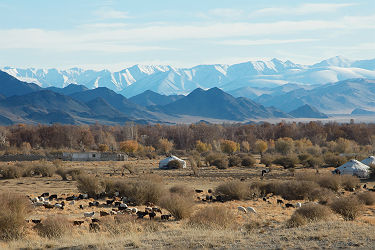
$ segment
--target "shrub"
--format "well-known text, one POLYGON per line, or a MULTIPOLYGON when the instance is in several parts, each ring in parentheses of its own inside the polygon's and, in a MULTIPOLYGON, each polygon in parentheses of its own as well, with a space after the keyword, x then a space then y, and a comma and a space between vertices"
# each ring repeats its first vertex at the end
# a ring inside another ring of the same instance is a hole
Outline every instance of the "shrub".
POLYGON ((120 150, 124 152, 129 154, 133 154, 138 150, 139 146, 138 142, 134 140, 128 140, 120 142, 120 147, 119 145, 120 150))
POLYGON ((364 192, 357 194, 357 197, 359 200, 360 201, 366 205, 374 205, 375 203, 375 193, 371 192, 367 192, 369 191, 365 192, 364 192))
POLYGON ((319 204, 307 204, 296 210, 289 220, 288 219, 287 226, 290 227, 298 227, 306 224, 309 222, 319 221, 328 219, 331 214, 331 210, 327 207, 319 204))
POLYGON ((160 206, 165 209, 169 211, 172 216, 177 220, 179 220, 187 218, 191 215, 192 211, 192 208, 194 204, 191 197, 187 197, 181 196, 177 194, 171 194, 168 196, 164 196, 160 201, 160 206))
POLYGON ((24 196, 19 194, 9 193, 1 193, 0 196, 0 239, 5 240, 9 240, 21 238, 24 234, 27 226, 26 221, 26 217, 30 214, 31 210, 30 201, 24 196))
POLYGON ((282 156, 277 158, 272 162, 275 164, 281 165, 285 168, 283 169, 294 168, 297 163, 298 165, 298 158, 297 158, 294 156, 282 156))
POLYGON ((98 150, 101 152, 105 152, 109 151, 109 146, 105 144, 99 144, 98 146, 98 150))
POLYGON ((250 186, 247 184, 243 182, 237 181, 232 181, 225 183, 221 184, 216 188, 215 193, 216 195, 220 195, 221 196, 226 200, 242 200, 250 198, 251 194, 250 186))
POLYGON ((341 176, 337 175, 330 174, 328 175, 319 176, 317 179, 317 183, 322 187, 330 189, 334 191, 338 191, 340 187, 341 183, 341 176))
POLYGON ((311 201, 319 201, 319 203, 324 205, 329 203, 336 198, 336 196, 334 192, 332 190, 324 188, 314 188, 310 193, 308 199, 311 201))
POLYGON ((272 187, 274 188, 273 193, 280 195, 285 199, 288 200, 300 200, 309 199, 310 196, 312 191, 320 187, 317 183, 309 181, 287 181, 285 182, 277 183, 272 187))
POLYGON ((169 161, 167 165, 168 169, 179 169, 183 167, 182 163, 178 160, 173 160, 169 161))
POLYGON ((263 155, 263 154, 268 148, 267 142, 262 140, 257 140, 255 143, 254 151, 259 154, 263 155))
POLYGON ((199 139, 197 142, 196 140, 196 150, 201 153, 206 152, 212 150, 212 146, 210 144, 201 142, 199 139))
POLYGON ((41 175, 43 177, 52 177, 56 170, 55 167, 51 166, 42 165, 38 165, 34 167, 33 168, 34 175, 41 175))
POLYGON ((22 167, 14 166, 2 166, 0 169, 0 173, 3 179, 12 179, 19 178, 23 176, 23 172, 21 168, 22 167))
POLYGON ((100 224, 104 230, 108 232, 113 235, 118 235, 123 233, 132 231, 133 229, 137 229, 136 218, 137 217, 127 214, 119 214, 113 217, 111 216, 102 217, 100 220, 100 224))
POLYGON ((68 178, 68 171, 65 169, 60 167, 58 168, 57 168, 55 173, 60 176, 61 176, 61 177, 63 181, 67 181, 68 180, 67 176, 68 178))
POLYGON ((173 186, 169 189, 170 193, 174 193, 182 196, 192 196, 194 192, 193 189, 190 188, 186 186, 182 185, 175 185, 173 186))
POLYGON ((218 168, 219 169, 227 169, 228 167, 228 163, 229 165, 227 157, 222 157, 224 158, 219 158, 213 161, 212 164, 214 166, 218 168))
POLYGON ((224 154, 215 152, 209 152, 205 157, 205 162, 207 166, 213 165, 213 162, 217 159, 221 158, 225 158, 226 156, 224 154))
POLYGON ((229 157, 229 167, 240 166, 241 162, 241 158, 240 157, 236 155, 233 155, 229 157))
POLYGON ((345 220, 355 220, 359 215, 362 210, 362 205, 360 201, 355 197, 342 197, 334 200, 330 205, 331 209, 336 213, 341 215, 345 220))
POLYGON ((80 192, 88 194, 89 197, 95 197, 104 191, 104 189, 99 180, 95 177, 91 175, 82 174, 77 176, 77 187, 80 192))
POLYGON ((162 184, 154 180, 145 178, 140 180, 131 182, 119 182, 115 184, 115 189, 119 192, 121 196, 128 197, 128 199, 138 205, 146 204, 148 202, 154 203, 158 203, 164 191, 164 188, 162 184))
POLYGON ((329 166, 334 167, 338 167, 344 164, 347 160, 344 156, 341 156, 335 155, 331 153, 328 153, 324 155, 324 162, 329 166))
POLYGON ((276 151, 284 155, 286 155, 292 152, 294 147, 293 139, 286 137, 284 138, 279 138, 275 143, 275 147, 276 151))
POLYGON ((260 162, 261 163, 265 165, 266 167, 270 167, 271 166, 274 159, 273 159, 272 155, 268 154, 264 155, 262 155, 260 162))
POLYGON ((70 232, 71 232, 72 224, 68 221, 66 217, 59 215, 53 215, 55 216, 50 216, 43 220, 42 223, 36 225, 35 228, 40 236, 50 238, 60 238, 70 232))
POLYGON ((303 216, 299 214, 294 213, 291 217, 287 222, 287 227, 291 228, 295 227, 299 227, 307 224, 308 223, 307 219, 303 216))
POLYGON ((172 150, 173 148, 173 142, 166 140, 168 139, 161 138, 160 140, 159 138, 158 144, 158 148, 161 152, 162 153, 166 154, 172 150))
POLYGON ((350 191, 360 186, 360 179, 358 177, 349 175, 342 175, 341 178, 341 184, 344 189, 350 191))
POLYGON ((256 162, 254 158, 249 155, 244 157, 243 157, 241 161, 241 165, 245 167, 250 167, 254 166, 254 165, 256 162))
POLYGON ((235 225, 234 215, 231 210, 225 207, 221 206, 208 206, 210 207, 205 207, 201 209, 192 215, 189 220, 188 224, 192 226, 197 227, 213 229, 213 228, 218 229, 223 229, 231 227, 235 225))

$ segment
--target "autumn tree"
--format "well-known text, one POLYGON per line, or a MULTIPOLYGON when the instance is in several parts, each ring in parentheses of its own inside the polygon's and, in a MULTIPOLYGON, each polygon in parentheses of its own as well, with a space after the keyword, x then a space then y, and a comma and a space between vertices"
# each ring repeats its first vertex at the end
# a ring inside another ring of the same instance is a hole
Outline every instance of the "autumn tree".
POLYGON ((173 142, 169 141, 169 140, 164 138, 160 138, 158 142, 158 148, 160 152, 166 154, 170 152, 173 148, 173 142))
POLYGON ((120 150, 124 152, 129 154, 133 154, 138 150, 139 146, 138 142, 134 140, 128 140, 120 142, 120 147, 119 145, 120 150))
POLYGON ((229 154, 234 154, 232 153, 239 151, 240 149, 240 144, 230 140, 222 140, 221 143, 221 148, 222 152, 229 154))
POLYGON ((259 155, 263 155, 264 152, 267 151, 268 147, 268 145, 266 141, 260 140, 258 140, 255 142, 254 149, 255 152, 261 154, 259 155))
POLYGON ((248 141, 242 141, 241 144, 241 148, 243 152, 249 152, 250 150, 250 145, 248 141))
POLYGON ((276 151, 284 155, 288 154, 292 152, 294 147, 293 139, 286 137, 284 138, 279 138, 275 143, 275 147, 276 151))
POLYGON ((196 142, 196 147, 195 147, 197 151, 201 153, 206 152, 212 150, 212 146, 211 145, 207 143, 203 143, 202 141, 198 140, 196 142))
POLYGON ((105 144, 99 144, 98 146, 98 150, 101 152, 105 152, 109 151, 109 146, 105 144))

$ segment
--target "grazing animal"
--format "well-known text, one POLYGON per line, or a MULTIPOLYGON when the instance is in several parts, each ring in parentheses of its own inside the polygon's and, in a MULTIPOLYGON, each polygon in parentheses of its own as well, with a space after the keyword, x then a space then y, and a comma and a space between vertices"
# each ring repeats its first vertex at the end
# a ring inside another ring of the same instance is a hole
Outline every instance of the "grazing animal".
POLYGON ((241 178, 240 181, 243 182, 247 179, 244 178, 241 178))
POLYGON ((101 217, 110 215, 111 214, 105 211, 100 211, 100 215, 101 217))
POLYGON ((84 212, 84 217, 93 217, 95 213, 94 211, 92 212, 84 212))
POLYGON ((238 211, 245 213, 247 213, 247 211, 245 207, 239 206, 237 207, 238 211))
POLYGON ((146 207, 145 210, 145 212, 149 212, 148 213, 153 211, 154 210, 150 207, 146 207))
POLYGON ((40 196, 43 197, 49 197, 50 196, 48 192, 44 193, 40 196))
POLYGON ((198 189, 197 189, 194 191, 197 193, 201 193, 205 191, 198 189))
POLYGON ((79 226, 85 222, 83 221, 73 221, 73 225, 75 226, 79 226))
POLYGON ((257 213, 255 209, 252 207, 248 207, 246 208, 247 212, 248 212, 256 214, 257 213))
POLYGON ((265 197, 262 198, 263 201, 267 201, 267 198, 265 197))
POLYGON ((81 209, 84 209, 83 205, 79 205, 80 210, 81 209))
POLYGON ((37 224, 41 223, 41 219, 32 219, 32 221, 31 219, 32 223, 37 224))
POLYGON ((363 187, 365 189, 367 189, 367 184, 364 184, 363 187))
POLYGON ((149 213, 147 212, 138 211, 136 214, 138 217, 138 219, 141 219, 149 213))
POLYGON ((114 194, 116 197, 119 196, 119 192, 115 192, 114 194))
POLYGON ((132 208, 132 213, 137 213, 138 211, 138 209, 136 208, 132 208))
POLYGON ((55 207, 54 205, 50 204, 43 204, 43 206, 47 209, 51 209, 55 207))
POLYGON ((290 203, 286 203, 285 206, 287 208, 295 208, 295 206, 294 205, 290 203))
POLYGON ((75 203, 74 199, 73 201, 71 201, 70 200, 69 205, 74 205, 75 203))
POLYGON ((213 201, 220 202, 224 202, 224 200, 222 196, 218 195, 218 197, 217 195, 213 201))
POLYGON ((161 215, 161 220, 165 220, 168 221, 171 216, 172 215, 161 215))
POLYGON ((154 212, 150 212, 152 213, 148 213, 150 220, 152 220, 156 215, 156 213, 154 212))
POLYGON ((64 209, 64 205, 59 203, 57 203, 53 206, 56 208, 64 209))
POLYGON ((100 231, 100 225, 97 223, 90 223, 89 226, 89 230, 92 232, 96 232, 100 231))
POLYGON ((50 200, 57 199, 57 195, 55 193, 54 195, 50 195, 48 199, 50 200))
POLYGON ((161 209, 157 207, 153 207, 152 210, 153 212, 157 212, 161 214, 162 214, 162 210, 161 209))
POLYGON ((92 223, 99 223, 100 221, 100 220, 96 218, 93 218, 91 219, 92 223))
POLYGON ((208 189, 208 193, 211 194, 212 193, 212 189, 208 189))
POLYGON ((296 205, 296 207, 300 208, 301 206, 302 208, 302 203, 301 202, 297 202, 296 205))
POLYGON ((120 206, 121 202, 117 201, 116 200, 115 205, 116 207, 120 206))
POLYGON ((66 198, 66 201, 71 201, 75 199, 75 198, 74 194, 73 196, 70 196, 66 198))
POLYGON ((277 204, 284 204, 283 200, 279 199, 277 199, 277 204))
POLYGON ((114 199, 112 200, 106 200, 106 204, 109 205, 114 204, 112 203, 116 200, 114 199))

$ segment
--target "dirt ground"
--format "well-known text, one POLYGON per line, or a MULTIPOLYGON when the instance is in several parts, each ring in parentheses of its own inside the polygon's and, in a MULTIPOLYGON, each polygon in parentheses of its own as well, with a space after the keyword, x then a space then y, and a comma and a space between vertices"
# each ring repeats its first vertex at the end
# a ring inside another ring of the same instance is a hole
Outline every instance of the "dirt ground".
MULTIPOLYGON (((104 249, 109 248, 279 248, 372 248, 375 244, 375 206, 367 206, 360 217, 354 222, 347 222, 337 215, 333 215, 329 221, 313 223, 297 228, 286 228, 285 224, 296 208, 286 208, 276 202, 279 196, 272 196, 267 203, 260 199, 245 201, 232 201, 218 204, 228 208, 233 211, 239 224, 254 220, 262 222, 262 226, 250 232, 240 229, 214 230, 200 229, 187 227, 185 220, 162 222, 157 217, 152 228, 157 228, 139 232, 127 232, 121 235, 110 235, 101 232, 95 233, 89 232, 88 227, 89 219, 83 217, 83 213, 94 211, 99 213, 107 208, 87 207, 87 200, 76 201, 73 205, 68 203, 64 210, 35 207, 29 219, 43 219, 51 215, 64 215, 73 220, 81 219, 87 222, 83 225, 75 228, 69 236, 57 239, 43 239, 31 230, 24 240, 0 243, 0 248, 73 248, 77 249, 94 248, 104 249), (237 206, 252 207, 256 209, 257 214, 244 214, 237 211, 237 206), (86 206, 83 210, 78 208, 81 204, 86 206)), ((315 170, 307 169, 285 170, 280 167, 273 167, 272 171, 262 178, 261 171, 265 166, 258 164, 252 168, 235 167, 224 170, 219 170, 213 167, 204 167, 199 169, 199 176, 194 176, 190 168, 175 170, 158 170, 158 163, 160 159, 148 160, 131 159, 125 162, 62 162, 65 168, 79 168, 100 178, 109 178, 126 180, 139 178, 147 174, 155 174, 163 177, 163 182, 167 188, 179 184, 196 189, 201 189, 205 192, 194 196, 204 197, 208 189, 215 189, 219 184, 238 179, 245 181, 280 180, 293 179, 296 173, 310 171, 315 173, 315 170), (131 174, 126 171, 123 177, 121 173, 121 167, 125 163, 135 168, 135 173, 131 174)), ((63 181, 60 176, 54 175, 50 177, 27 177, 15 179, 0 180, 0 192, 16 192, 35 197, 45 192, 64 197, 78 193, 75 181, 63 181)), ((203 207, 213 205, 196 199, 193 210, 197 210, 203 207)), ((321 174, 329 174, 332 169, 320 169, 321 174)), ((367 182, 369 187, 375 186, 373 182, 367 182)), ((3 163, 11 166, 14 162, 3 163)), ((145 209, 141 205, 138 209, 145 209)), ((290 201, 294 203, 299 201, 290 201)))

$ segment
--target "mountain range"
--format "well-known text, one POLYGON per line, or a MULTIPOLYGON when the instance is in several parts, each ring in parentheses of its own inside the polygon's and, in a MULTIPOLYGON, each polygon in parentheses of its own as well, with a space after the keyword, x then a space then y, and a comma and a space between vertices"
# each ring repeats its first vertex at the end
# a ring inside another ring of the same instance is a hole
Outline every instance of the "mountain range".
MULTIPOLYGON (((220 64, 206 65, 201 65, 190 68, 175 68, 171 66, 147 66, 137 65, 115 72, 104 70, 99 71, 74 68, 66 70, 50 69, 40 69, 28 68, 24 69, 8 67, 3 68, 2 70, 22 81, 34 83, 41 87, 56 87, 61 88, 73 84, 83 85, 88 88, 106 87, 127 97, 131 97, 142 93, 147 90, 166 95, 185 95, 197 88, 207 89, 217 87, 229 93, 244 88, 274 88, 288 83, 296 85, 317 85, 354 78, 362 78, 375 79, 375 60, 361 60, 353 61, 339 56, 311 65, 304 65, 296 64, 290 61, 283 61, 276 59, 268 61, 252 61, 231 65, 220 64)), ((249 92, 248 97, 253 97, 249 92)))

